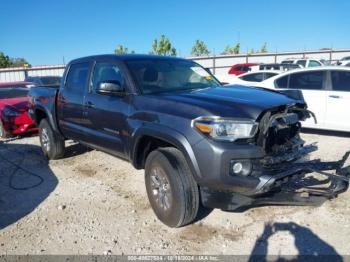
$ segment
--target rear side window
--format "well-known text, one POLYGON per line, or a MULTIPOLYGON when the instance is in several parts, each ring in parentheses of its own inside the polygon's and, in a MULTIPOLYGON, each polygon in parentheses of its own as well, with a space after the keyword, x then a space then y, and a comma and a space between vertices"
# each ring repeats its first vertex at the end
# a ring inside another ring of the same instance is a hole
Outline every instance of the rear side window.
POLYGON ((246 75, 239 78, 243 79, 242 80, 254 82, 259 82, 263 81, 263 73, 257 73, 255 74, 246 75))
POLYGON ((275 81, 276 87, 277 88, 287 88, 288 86, 288 77, 290 76, 286 76, 282 77, 278 79, 275 81))
POLYGON ((76 63, 78 64, 74 64, 70 65, 69 71, 67 76, 66 83, 65 87, 72 92, 77 93, 84 93, 84 91, 87 85, 88 80, 89 64, 90 63, 76 63))
POLYGON ((346 71, 333 71, 331 72, 332 86, 334 91, 346 91, 350 92, 350 72, 346 71))
POLYGON ((323 87, 323 80, 324 72, 322 71, 313 71, 311 72, 307 72, 291 74, 290 77, 289 84, 289 88, 296 89, 317 90, 321 90, 323 87))

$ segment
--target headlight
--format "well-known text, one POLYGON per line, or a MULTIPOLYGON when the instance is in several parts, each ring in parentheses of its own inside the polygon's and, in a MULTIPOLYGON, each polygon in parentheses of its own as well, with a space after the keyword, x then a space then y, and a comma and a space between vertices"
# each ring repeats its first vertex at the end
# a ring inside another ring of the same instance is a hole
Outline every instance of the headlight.
POLYGON ((5 107, 3 110, 3 114, 6 116, 14 117, 21 116, 21 113, 18 112, 8 107, 5 107))
POLYGON ((254 121, 250 120, 240 120, 224 118, 216 117, 201 117, 193 120, 193 127, 202 133, 211 137, 216 140, 230 141, 232 142, 238 139, 249 138, 254 137, 258 129, 258 125, 254 121))

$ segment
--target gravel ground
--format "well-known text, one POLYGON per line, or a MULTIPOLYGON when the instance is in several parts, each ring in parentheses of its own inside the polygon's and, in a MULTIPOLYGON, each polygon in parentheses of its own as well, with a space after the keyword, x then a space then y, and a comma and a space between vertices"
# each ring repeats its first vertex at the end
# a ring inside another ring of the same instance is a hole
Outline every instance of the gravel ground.
MULTIPOLYGON (((144 185, 143 171, 137 171, 128 163, 98 151, 88 149, 78 144, 68 142, 67 157, 61 160, 47 162, 41 153, 37 137, 29 137, 10 141, 0 141, 0 254, 164 254, 237 254, 248 255, 255 254, 286 255, 309 254, 350 254, 350 213, 349 192, 343 194, 333 201, 329 201, 320 207, 261 207, 238 213, 215 210, 195 224, 178 229, 170 229, 159 222, 154 215, 148 202, 144 185)), ((318 142, 320 148, 312 157, 321 157, 325 160, 338 160, 350 146, 350 138, 331 135, 303 134, 303 138, 308 142, 318 142)))

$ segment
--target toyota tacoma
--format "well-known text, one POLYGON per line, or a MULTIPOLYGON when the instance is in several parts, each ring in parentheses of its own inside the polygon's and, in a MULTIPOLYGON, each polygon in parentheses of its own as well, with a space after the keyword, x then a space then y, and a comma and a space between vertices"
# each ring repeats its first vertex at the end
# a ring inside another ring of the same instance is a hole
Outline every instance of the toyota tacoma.
POLYGON ((102 55, 80 58, 72 61, 67 65, 59 90, 36 86, 30 90, 29 99, 31 104, 29 112, 39 127, 39 137, 43 152, 50 160, 64 157, 65 140, 70 139, 131 162, 136 169, 145 169, 145 183, 150 204, 159 220, 171 227, 179 227, 190 223, 196 219, 199 208, 204 207, 231 210, 260 205, 318 205, 348 189, 349 168, 344 167, 348 154, 338 161, 324 162, 317 160, 306 160, 305 156, 317 148, 314 144, 306 145, 299 135, 302 121, 312 116, 300 93, 289 91, 285 93, 259 88, 236 86, 223 86, 206 70, 195 62, 183 59, 148 55, 102 55))

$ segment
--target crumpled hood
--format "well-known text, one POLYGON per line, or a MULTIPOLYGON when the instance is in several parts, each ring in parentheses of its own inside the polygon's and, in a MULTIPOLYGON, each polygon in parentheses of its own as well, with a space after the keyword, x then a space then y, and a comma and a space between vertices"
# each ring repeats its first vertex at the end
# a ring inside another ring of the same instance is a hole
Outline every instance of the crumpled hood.
POLYGON ((157 94, 158 98, 171 102, 175 102, 178 104, 184 104, 198 108, 200 108, 213 115, 217 115, 223 117, 232 117, 256 119, 265 110, 285 105, 292 105, 298 103, 302 103, 302 101, 295 100, 277 92, 256 88, 235 85, 233 86, 228 86, 216 88, 210 88, 192 91, 167 93, 157 94))
POLYGON ((5 107, 10 107, 18 112, 22 112, 21 113, 28 111, 29 102, 27 97, 24 97, 22 98, 1 99, 0 102, 0 110, 1 110, 5 107))

